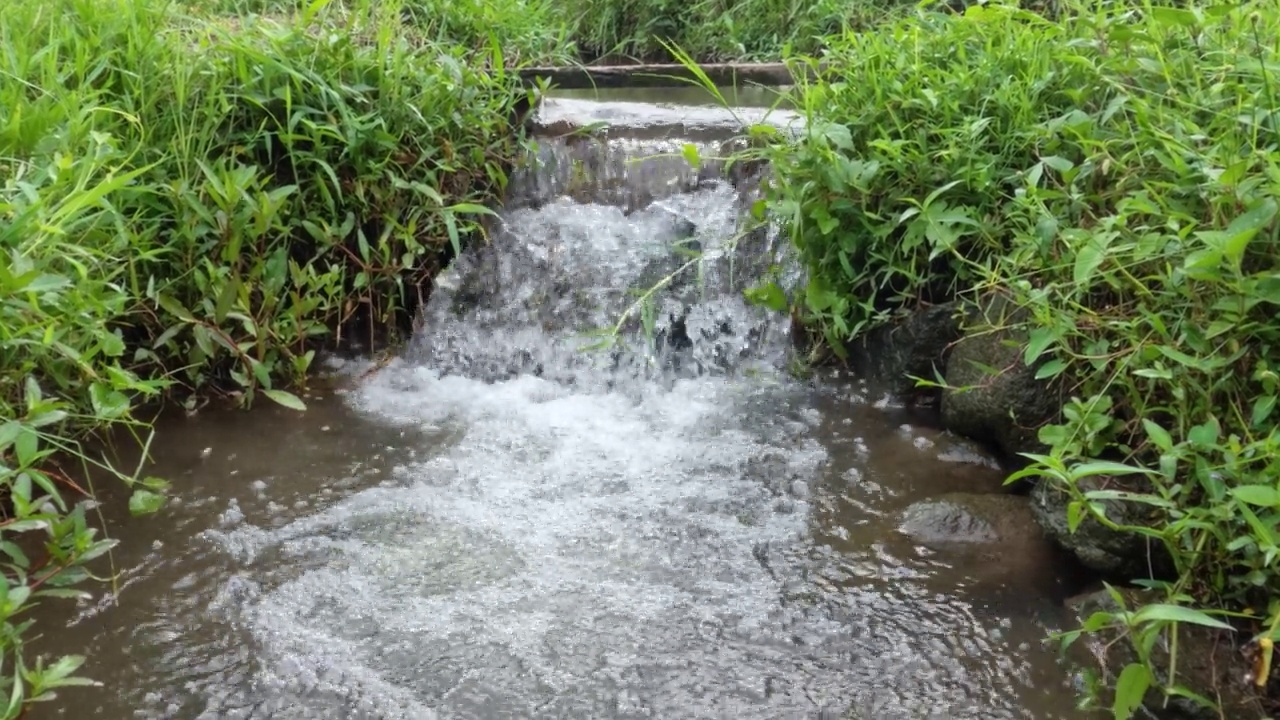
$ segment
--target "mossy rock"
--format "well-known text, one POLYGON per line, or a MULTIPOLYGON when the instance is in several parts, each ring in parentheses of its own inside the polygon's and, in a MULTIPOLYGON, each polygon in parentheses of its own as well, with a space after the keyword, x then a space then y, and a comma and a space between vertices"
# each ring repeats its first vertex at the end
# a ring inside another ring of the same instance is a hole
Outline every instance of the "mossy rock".
MULTIPOLYGON (((1127 581, 1163 576, 1169 572, 1171 561, 1164 547, 1142 535, 1114 530, 1086 515, 1073 533, 1069 528, 1067 510, 1070 498, 1067 493, 1042 480, 1032 490, 1031 507, 1039 524, 1054 542, 1077 558, 1083 566, 1100 573, 1127 581)), ((1150 521, 1145 516, 1146 506, 1135 503, 1108 500, 1102 501, 1108 518, 1120 525, 1145 525, 1150 521)), ((1085 492, 1102 488, 1100 477, 1080 479, 1080 489, 1085 492)))
POLYGON ((998 448, 1007 458, 1016 458, 1019 453, 1042 451, 1044 446, 1038 440, 1039 427, 1056 420, 1061 414, 1061 394, 1052 383, 1035 378, 1036 368, 1023 363, 1026 334, 1018 329, 1019 311, 1009 309, 1004 301, 997 298, 987 301, 984 315, 973 318, 967 325, 974 330, 955 343, 947 360, 945 377, 947 389, 943 391, 941 402, 942 422, 947 429, 998 448))
POLYGON ((961 338, 958 304, 953 302, 920 308, 896 321, 868 332, 850 348, 850 363, 857 373, 876 386, 882 387, 897 397, 919 396, 921 392, 914 378, 933 380, 941 376, 951 345, 961 338))

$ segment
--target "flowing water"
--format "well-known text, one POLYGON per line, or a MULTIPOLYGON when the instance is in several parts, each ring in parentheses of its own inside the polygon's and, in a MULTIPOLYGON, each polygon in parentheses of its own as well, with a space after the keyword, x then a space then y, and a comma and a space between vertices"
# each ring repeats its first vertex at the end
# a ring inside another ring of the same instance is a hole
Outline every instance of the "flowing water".
MULTIPOLYGON (((1066 671, 1040 641, 1056 625, 1067 584, 1050 549, 1036 544, 950 551, 918 547, 896 532, 897 512, 914 500, 950 491, 998 490, 1001 475, 984 455, 858 383, 829 374, 801 380, 786 372, 790 342, 786 319, 743 304, 741 283, 774 265, 789 268, 784 245, 767 231, 736 237, 751 184, 727 181, 716 162, 692 169, 681 156, 683 139, 697 134, 708 156, 717 149, 715 112, 650 106, 632 127, 609 132, 607 141, 545 138, 535 168, 516 179, 490 245, 468 252, 439 281, 412 347, 385 368, 341 362, 302 415, 276 408, 168 417, 161 423, 153 471, 173 478, 176 498, 159 516, 135 521, 107 516, 118 538, 119 604, 105 593, 73 610, 45 609, 41 649, 89 654, 85 671, 105 686, 65 692, 37 717, 160 718, 859 718, 1078 718, 1066 671), (637 309, 612 346, 588 350, 628 307, 637 309), (666 278, 672 281, 644 302, 634 293, 666 278)), ((637 117, 637 107, 573 99, 546 110, 565 119, 637 117)))

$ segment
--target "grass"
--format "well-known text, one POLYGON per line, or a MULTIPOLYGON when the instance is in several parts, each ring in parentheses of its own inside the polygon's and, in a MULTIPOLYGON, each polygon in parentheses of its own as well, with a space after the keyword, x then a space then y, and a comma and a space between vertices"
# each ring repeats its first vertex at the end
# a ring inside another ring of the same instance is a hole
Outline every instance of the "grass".
POLYGON ((1016 476, 1053 484, 1069 494, 1072 527, 1086 518, 1155 540, 1173 560, 1171 574, 1131 579, 1155 592, 1155 603, 1133 612, 1100 613, 1086 631, 1120 630, 1133 640, 1137 660, 1121 672, 1112 710, 1117 718, 1129 717, 1150 687, 1213 707, 1180 683, 1174 634, 1185 623, 1225 629, 1259 657, 1257 691, 1265 694, 1273 644, 1280 636, 1280 434, 1276 410, 1280 365, 1280 263, 1280 12, 1269 2, 1210 2, 1084 2, 1063 5, 1054 19, 994 3, 959 16, 926 11, 873 30, 829 39, 825 69, 812 83, 798 76, 808 132, 798 144, 777 144, 765 154, 776 167, 769 197, 770 211, 787 225, 811 275, 796 303, 834 348, 922 303, 957 299, 976 309, 998 296, 1024 311, 1002 329, 974 321, 969 331, 1014 330, 1024 338, 1023 361, 1071 396, 1060 423, 1040 429, 1046 452, 1026 455, 1030 465, 1016 476), (1149 522, 1122 526, 1105 515, 1107 502, 1132 503, 1149 522), (1156 645, 1171 649, 1156 668, 1156 645))
POLYGON ((617 0, 573 0, 555 3, 564 22, 571 29, 581 59, 588 61, 609 57, 646 61, 666 61, 674 58, 667 48, 673 44, 700 61, 773 60, 792 53, 811 53, 820 50, 826 37, 850 29, 868 28, 908 3, 896 1, 872 2, 861 0, 653 0, 646 2, 621 2, 617 0))
MULTIPOLYGON (((93 462, 84 441, 113 427, 126 426, 148 443, 150 429, 132 418, 138 403, 162 399, 194 403, 213 395, 248 404, 262 397, 302 410, 291 389, 303 384, 317 349, 358 341, 367 347, 402 334, 439 264, 475 233, 520 146, 513 124, 526 93, 506 65, 543 38, 503 38, 465 18, 436 18, 426 25, 404 20, 423 6, 375 2, 295 7, 261 3, 258 14, 223 15, 205 7, 137 0, 13 0, 0 15, 0 280, 0 489, 8 500, 0 526, 0 716, 11 718, 74 679, 78 658, 28 665, 25 612, 49 598, 81 595, 73 586, 89 578, 89 563, 112 548, 86 521, 78 464, 93 462)), ((115 474, 134 488, 129 507, 140 514, 156 510, 163 501, 164 482, 121 469, 115 474)))

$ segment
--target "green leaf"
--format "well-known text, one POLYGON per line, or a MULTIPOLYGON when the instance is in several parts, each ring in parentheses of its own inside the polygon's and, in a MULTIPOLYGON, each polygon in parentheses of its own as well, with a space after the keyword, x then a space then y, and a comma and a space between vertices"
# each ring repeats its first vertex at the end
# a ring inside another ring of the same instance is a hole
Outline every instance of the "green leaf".
POLYGON ((1223 233, 1222 251, 1225 256, 1235 267, 1239 267, 1249 243, 1259 231, 1271 223, 1277 212, 1277 201, 1272 198, 1267 198, 1252 206, 1248 211, 1234 219, 1223 233))
POLYGON ((280 390, 263 390, 264 394, 270 399, 279 404, 287 408, 299 411, 306 411, 306 405, 296 396, 288 392, 280 390))
POLYGON ((461 245, 459 233, 455 217, 452 212, 444 212, 444 218, 447 232, 455 257, 461 256, 461 245))
POLYGON ((13 522, 5 526, 6 533, 20 533, 38 530, 49 530, 49 523, 44 520, 23 520, 21 521, 13 522))
POLYGON ((14 543, 9 541, 0 541, 0 551, 13 560, 14 564, 21 568, 26 569, 30 567, 30 560, 20 547, 14 543))
POLYGON ((1235 631, 1234 627, 1203 612, 1192 608, 1171 604, 1158 603, 1144 606, 1134 613, 1133 622, 1173 622, 1193 624, 1222 630, 1235 631))
POLYGON ((1172 436, 1160 425, 1148 419, 1142 421, 1148 436, 1158 449, 1164 452, 1168 452, 1173 446, 1172 436))
POLYGON ((1161 25, 1172 25, 1190 28, 1200 24, 1198 16, 1193 12, 1187 9, 1155 6, 1150 8, 1152 18, 1161 25))
POLYGON ((28 375, 25 380, 24 385, 24 392, 27 407, 29 411, 39 406, 43 397, 40 386, 34 375, 28 375))
POLYGON ((1218 423, 1215 418, 1211 418, 1202 424, 1193 427, 1188 433, 1187 437, 1192 443, 1202 446, 1212 446, 1216 444, 1220 433, 1220 428, 1218 423))
POLYGON ((1060 374, 1066 369, 1067 365, 1065 361, 1058 359, 1054 359, 1041 366, 1036 372, 1034 377, 1038 380, 1048 379, 1056 376, 1060 374))
POLYGON ((1031 331, 1031 337, 1027 339, 1027 348, 1022 354, 1022 362, 1027 365, 1032 365, 1057 338, 1052 328, 1041 327, 1031 331))
POLYGON ((696 170, 700 168, 701 164, 700 154, 696 145, 692 143, 684 143, 682 150, 682 155, 692 168, 696 170))
POLYGON ((1155 471, 1148 469, 1116 462, 1100 460, 1077 464, 1070 469, 1069 473, 1071 478, 1079 478, 1100 475, 1109 475, 1113 476, 1139 474, 1156 475, 1155 471))
POLYGON ((1096 233, 1088 235, 1084 244, 1076 249, 1076 260, 1073 273, 1073 280, 1081 291, 1088 290, 1092 283, 1094 273, 1106 257, 1110 235, 1096 233))
POLYGON ((1280 506, 1280 491, 1271 486, 1253 484, 1234 487, 1229 490, 1230 494, 1239 500, 1253 505, 1265 507, 1275 507, 1280 506))
POLYGON ((77 566, 71 566, 55 574, 46 581, 46 586, 59 587, 66 587, 80 583, 90 578, 88 571, 81 567, 77 566))
POLYGON ((158 304, 168 313, 186 322, 194 322, 194 317, 181 304, 171 297, 163 294, 159 294, 156 299, 158 304))
POLYGON ((165 500, 165 496, 145 489, 137 489, 132 494, 129 501, 129 511, 135 516, 140 516, 154 513, 163 507, 165 500))
POLYGON ((38 435, 32 428, 23 426, 14 444, 17 458, 20 467, 31 467, 38 459, 38 435))
POLYGON ((13 289, 15 293, 27 292, 39 294, 62 289, 71 286, 73 283, 65 276, 47 274, 43 274, 34 278, 24 286, 13 289))
POLYGON ((95 543, 78 558, 79 562, 85 563, 97 558, 105 554, 117 546, 119 541, 113 539, 100 541, 95 543))
POLYGON ((490 208, 480 204, 463 202, 451 205, 448 209, 456 214, 470 214, 496 216, 496 213, 490 208))
POLYGON ((748 288, 743 291, 746 299, 750 303, 768 308, 776 312, 784 312, 788 306, 787 298, 781 288, 776 283, 771 282, 752 288, 748 288))
POLYGON ((1092 490, 1084 493, 1085 498, 1091 500, 1116 500, 1134 503, 1139 503, 1167 509, 1174 509, 1178 506, 1172 501, 1149 493, 1140 493, 1118 490, 1092 490))
POLYGON ((1172 372, 1164 368, 1143 368, 1133 372, 1134 375, 1150 379, 1156 379, 1167 380, 1172 379, 1172 372))
MULTIPOLYGON (((1264 425, 1270 417, 1275 407, 1277 399, 1275 395, 1265 395, 1257 399, 1254 404, 1252 412, 1251 422, 1254 427, 1260 427, 1264 425)), ((0 443, 1 448, 4 443, 0 443)))
POLYGON ((1068 504, 1067 510, 1068 532, 1074 534, 1077 530, 1084 517, 1084 509, 1083 504, 1079 501, 1073 501, 1068 504))
POLYGON ((129 400, 124 394, 112 389, 101 383, 95 382, 90 385, 90 399, 95 412, 100 418, 109 419, 117 419, 129 411, 129 400))
POLYGON ((199 349, 207 359, 214 356, 214 349, 211 335, 209 330, 204 325, 198 324, 192 325, 193 336, 199 349))
POLYGON ((77 600, 77 601, 92 598, 91 594, 87 592, 63 588, 57 588, 53 589, 46 589, 38 591, 34 594, 34 597, 46 597, 77 600))
POLYGON ((10 587, 9 593, 7 599, 7 603, 13 610, 17 610, 23 607, 29 598, 31 591, 30 586, 18 584, 20 585, 10 587))
POLYGON ((1131 663, 1122 670, 1117 681, 1113 706, 1114 720, 1128 720, 1132 718, 1138 707, 1141 706, 1152 681, 1151 671, 1145 665, 1138 663, 1131 663))
POLYGON ((69 655, 61 658, 56 662, 44 670, 43 677, 47 686, 51 680, 54 682, 67 678, 84 664, 86 657, 77 655, 69 655))
POLYGON ((239 282, 237 278, 231 277, 226 280, 218 297, 215 308, 214 315, 214 320, 218 325, 222 324, 227 314, 231 309, 234 302, 239 292, 239 282))
POLYGON ((117 332, 102 332, 98 337, 103 354, 109 357, 118 357, 122 356, 126 348, 124 341, 117 332))
POLYGON ((823 135, 831 144, 840 149, 849 150, 853 148, 852 136, 848 127, 840 124, 832 123, 825 126, 823 135))
POLYGON ((22 424, 15 420, 9 420, 0 425, 0 455, 20 436, 23 427, 22 424))

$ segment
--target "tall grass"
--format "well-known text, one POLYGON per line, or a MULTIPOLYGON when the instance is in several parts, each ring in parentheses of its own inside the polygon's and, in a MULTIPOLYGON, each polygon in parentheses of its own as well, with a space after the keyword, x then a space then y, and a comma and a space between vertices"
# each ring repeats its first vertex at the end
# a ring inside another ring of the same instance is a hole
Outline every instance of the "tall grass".
MULTIPOLYGON (((137 403, 159 397, 196 401, 217 393, 247 404, 262 396, 296 409, 304 406, 288 389, 302 383, 319 347, 358 340, 367 346, 402 332, 440 262, 474 234, 520 145, 513 124, 526 93, 508 72, 506 48, 537 47, 538 38, 507 37, 439 4, 426 25, 413 19, 423 6, 381 1, 292 5, 262 0, 232 17, 206 5, 140 0, 9 0, 0 16, 0 325, 0 538, 0 714, 10 719, 73 678, 78 658, 33 665, 24 646, 30 607, 47 598, 79 595, 70 587, 89 576, 85 565, 112 547, 86 523, 84 492, 62 464, 90 461, 85 434, 125 424, 147 443, 148 428, 132 419, 137 403)), ((141 514, 160 507, 164 483, 123 469, 115 473, 135 489, 129 506, 141 514)))
POLYGON ((648 0, 641 2, 622 0, 567 0, 554 4, 575 41, 582 60, 591 61, 605 56, 647 61, 672 59, 666 48, 672 43, 700 61, 753 60, 774 60, 793 52, 818 52, 827 36, 848 29, 866 28, 908 4, 899 0, 648 0))
POLYGON ((1179 624, 1203 625, 1246 633, 1241 645, 1259 655, 1258 688, 1268 683, 1272 646, 1280 636, 1280 437, 1276 408, 1280 390, 1280 293, 1280 14, 1273 2, 1066 3, 1055 20, 1007 6, 974 7, 961 17, 927 13, 869 32, 832 38, 817 81, 798 80, 809 125, 802 142, 775 146, 768 154, 776 169, 769 207, 786 222, 812 277, 797 303, 835 347, 921 302, 958 299, 976 309, 996 296, 1024 310, 1020 319, 971 322, 974 333, 1006 328, 1024 339, 1022 358, 1042 380, 1058 383, 1072 398, 1060 422, 1039 431, 1047 453, 1026 455, 1030 466, 1010 479, 1031 478, 1068 493, 1071 528, 1086 520, 1150 538, 1168 552, 1174 573, 1133 579, 1156 593, 1151 606, 1095 616, 1086 631, 1120 630, 1132 639, 1137 660, 1120 673, 1113 712, 1127 718, 1154 682, 1166 693, 1213 705, 1180 684, 1176 638, 1179 624), (1121 526, 1107 515, 1107 503, 1130 503, 1147 523, 1121 526))

